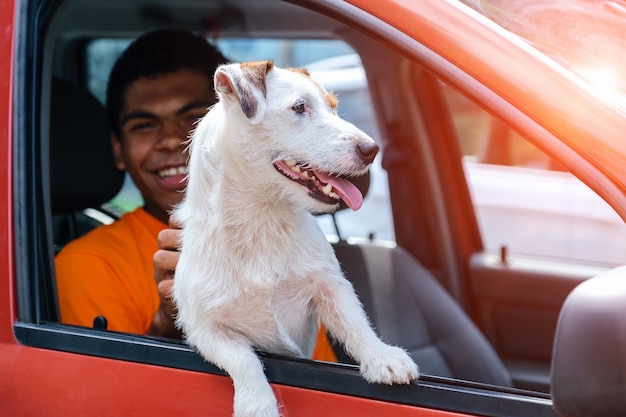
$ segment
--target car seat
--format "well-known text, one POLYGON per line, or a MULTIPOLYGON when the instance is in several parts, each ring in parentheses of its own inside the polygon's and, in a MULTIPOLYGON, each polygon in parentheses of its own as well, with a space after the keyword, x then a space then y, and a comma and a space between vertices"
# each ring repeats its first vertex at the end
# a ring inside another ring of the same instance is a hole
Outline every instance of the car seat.
MULTIPOLYGON (((349 243, 342 237, 337 227, 339 242, 332 245, 347 279, 351 281, 370 319, 381 339, 390 344, 404 347, 409 352, 424 374, 455 378, 507 387, 513 386, 510 375, 492 346, 459 305, 430 273, 411 255, 403 248, 373 241, 369 243, 349 243)), ((353 181, 365 196, 369 186, 369 174, 353 181)), ((339 346, 333 346, 340 362, 353 362, 339 346)), ((343 204, 340 209, 347 207, 343 204)))
MULTIPOLYGON (((54 76, 51 83, 49 144, 50 154, 50 185, 52 236, 55 256, 69 241, 81 236, 104 222, 103 217, 112 222, 116 216, 99 207, 115 196, 122 186, 124 173, 116 169, 113 159, 108 118, 104 106, 92 95, 77 85, 54 76), (89 214, 89 209, 103 215, 98 219, 89 214)), ((46 320, 59 321, 58 299, 54 276, 40 282, 42 313, 46 320)))
POLYGON ((426 269, 401 247, 392 247, 371 243, 354 244, 340 242, 333 245, 345 275, 352 283, 379 336, 387 343, 404 347, 409 352, 424 374, 455 378, 507 387, 512 386, 510 375, 491 345, 458 304, 426 269))
POLYGON ((103 219, 97 219, 89 215, 87 209, 94 209, 113 220, 116 216, 100 207, 118 193, 122 186, 125 173, 115 167, 110 139, 110 133, 107 114, 103 105, 92 95, 77 85, 55 76, 52 80, 50 116, 50 188, 53 230, 53 240, 55 247, 55 255, 67 243, 103 223, 103 219))

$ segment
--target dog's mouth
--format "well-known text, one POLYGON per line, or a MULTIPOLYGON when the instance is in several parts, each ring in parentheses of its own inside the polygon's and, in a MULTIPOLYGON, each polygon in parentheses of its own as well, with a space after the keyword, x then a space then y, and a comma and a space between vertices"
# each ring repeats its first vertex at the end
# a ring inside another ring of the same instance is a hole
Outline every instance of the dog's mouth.
POLYGON ((346 179, 334 174, 330 174, 314 170, 305 164, 291 160, 281 160, 274 163, 274 167, 283 175, 289 179, 306 187, 309 191, 309 196, 321 202, 331 205, 337 205, 341 199, 353 210, 358 210, 361 206, 363 201, 363 197, 360 191, 353 183, 346 179))

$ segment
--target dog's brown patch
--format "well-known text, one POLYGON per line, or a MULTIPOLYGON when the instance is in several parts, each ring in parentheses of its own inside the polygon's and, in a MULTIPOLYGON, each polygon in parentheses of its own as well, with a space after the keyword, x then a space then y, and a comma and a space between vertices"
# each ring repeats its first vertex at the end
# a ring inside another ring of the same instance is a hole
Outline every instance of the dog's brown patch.
POLYGON ((240 65, 243 73, 246 78, 251 84, 262 92, 264 97, 266 97, 266 85, 265 78, 267 74, 273 67, 273 61, 256 61, 252 62, 245 62, 240 65))
POLYGON ((334 93, 326 91, 320 83, 311 78, 310 74, 307 69, 301 68, 286 68, 289 70, 294 72, 299 73, 308 78, 319 88, 323 95, 327 103, 331 109, 336 110, 338 104, 338 100, 334 93))
MULTIPOLYGON (((259 90, 265 99, 267 93, 266 84, 266 74, 273 69, 273 61, 255 61, 253 62, 247 62, 240 64, 243 75, 247 82, 252 85, 253 88, 259 90)), ((250 90, 239 85, 237 89, 239 93, 239 99, 241 107, 244 113, 248 118, 252 118, 256 114, 257 108, 257 103, 256 99, 250 90)))
POLYGON ((299 68, 292 67, 288 68, 285 68, 291 71, 299 73, 304 75, 308 77, 310 77, 310 73, 304 68, 299 68))
POLYGON ((335 94, 331 92, 325 91, 325 97, 326 101, 331 108, 331 109, 336 110, 339 102, 335 94))

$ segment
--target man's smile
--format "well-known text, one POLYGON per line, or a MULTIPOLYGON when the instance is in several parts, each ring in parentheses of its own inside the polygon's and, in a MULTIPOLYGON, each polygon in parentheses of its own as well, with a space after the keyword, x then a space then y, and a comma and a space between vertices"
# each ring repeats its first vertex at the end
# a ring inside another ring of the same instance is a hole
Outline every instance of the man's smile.
POLYGON ((172 166, 155 171, 154 170, 154 174, 158 177, 158 182, 161 187, 172 190, 180 190, 186 186, 186 183, 188 171, 187 165, 179 165, 177 166, 172 166))
POLYGON ((162 178, 165 178, 171 176, 183 175, 187 175, 188 171, 188 167, 185 165, 179 165, 181 166, 170 167, 162 169, 158 171, 158 175, 162 178))

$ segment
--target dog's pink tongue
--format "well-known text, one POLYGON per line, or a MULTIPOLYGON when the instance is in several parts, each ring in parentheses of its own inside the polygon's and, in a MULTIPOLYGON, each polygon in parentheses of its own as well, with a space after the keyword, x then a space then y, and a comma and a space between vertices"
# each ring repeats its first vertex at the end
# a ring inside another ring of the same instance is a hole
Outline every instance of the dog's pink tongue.
POLYGON ((321 172, 316 171, 315 174, 321 181, 332 186, 341 198, 351 209, 355 211, 361 208, 363 200, 363 197, 360 191, 353 183, 346 179, 334 176, 330 176, 321 172))

